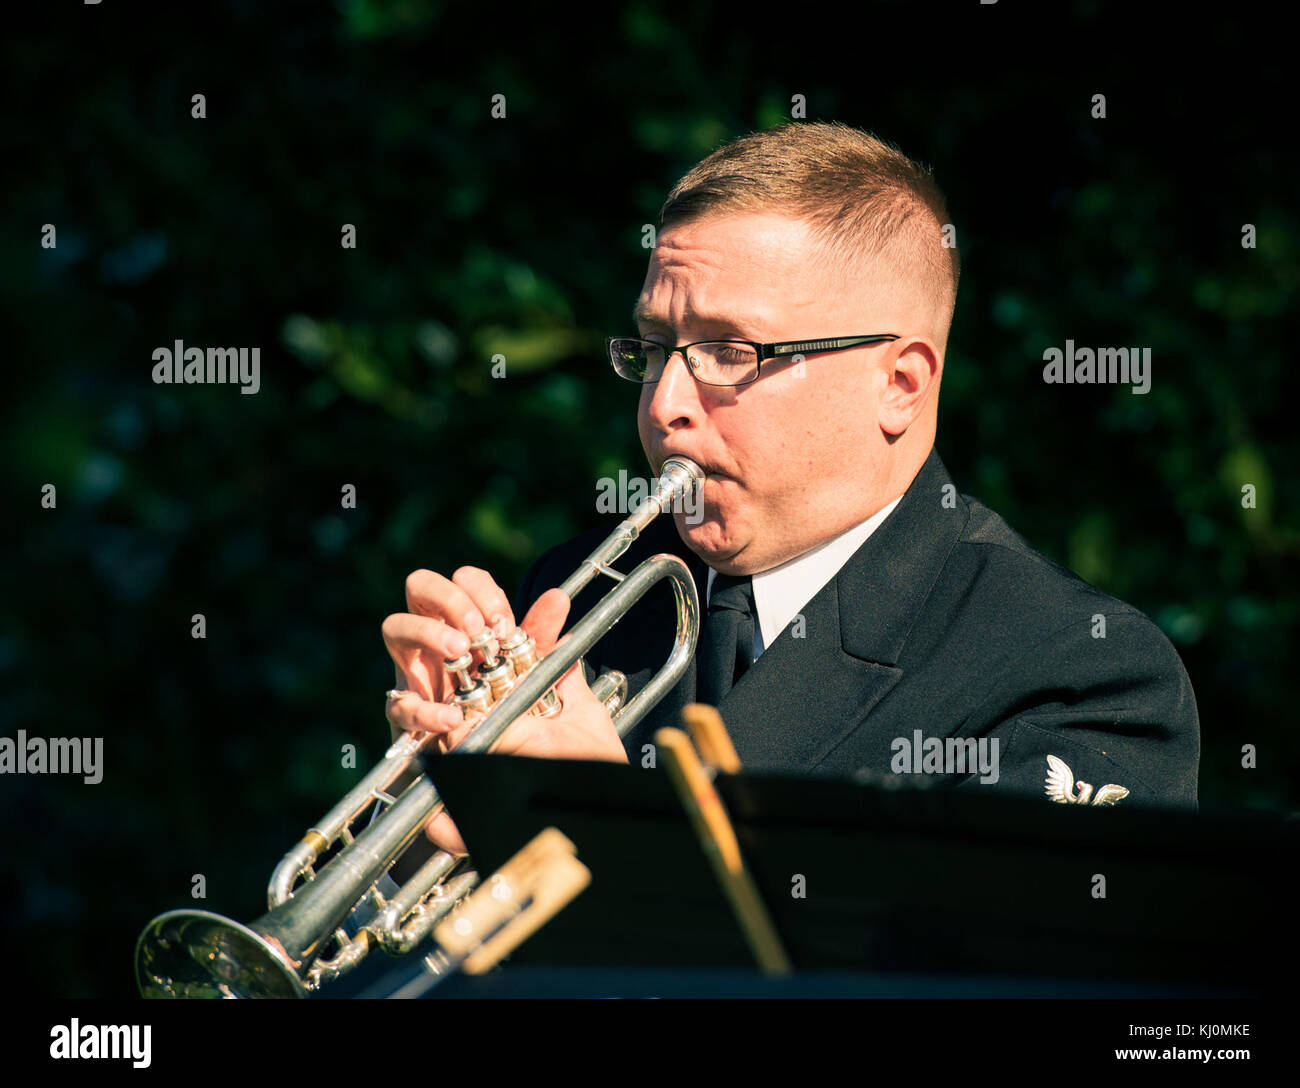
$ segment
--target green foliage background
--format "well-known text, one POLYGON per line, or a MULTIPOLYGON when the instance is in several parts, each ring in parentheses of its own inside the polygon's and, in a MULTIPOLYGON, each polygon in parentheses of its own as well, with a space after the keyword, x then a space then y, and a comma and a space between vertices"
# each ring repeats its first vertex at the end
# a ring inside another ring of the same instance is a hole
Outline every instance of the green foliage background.
POLYGON ((1296 155, 1277 132, 1288 86, 1260 28, 1223 22, 1175 52, 1117 4, 1077 3, 1057 15, 964 5, 941 14, 890 3, 862 9, 870 35, 807 19, 756 27, 706 3, 670 15, 640 2, 573 19, 409 0, 258 4, 229 0, 194 10, 65 6, 13 30, 0 47, 7 99, 2 150, 10 167, 0 282, 11 315, 3 414, 4 508, 13 522, 0 617, 0 698, 5 734, 105 737, 104 782, 8 777, 0 786, 6 828, 0 902, 25 993, 129 995, 134 934, 153 913, 188 902, 191 877, 204 874, 211 907, 247 919, 262 911, 261 880, 286 847, 355 780, 338 755, 350 743, 365 768, 388 741, 381 705, 393 674, 378 632, 412 569, 484 565, 510 586, 541 551, 594 521, 593 481, 642 464, 633 423, 636 391, 606 372, 599 338, 626 329, 648 256, 641 241, 672 181, 724 139, 789 119, 792 94, 806 95, 808 117, 864 126, 936 167, 966 261, 943 387, 939 448, 960 486, 1006 516, 1035 546, 1154 617, 1179 647, 1196 686, 1203 726, 1202 809, 1295 810, 1300 759, 1289 719, 1296 641, 1297 499, 1293 353, 1300 263, 1296 155), (262 391, 152 385, 150 352, 179 338, 190 344, 262 347, 262 391), (1079 344, 1150 346, 1153 389, 1044 385, 1041 352, 1070 338, 1079 344), (1250 79, 1207 80, 1218 58, 1247 55, 1250 79), (1258 745, 1258 769, 1241 769, 1242 744, 1258 745), (340 248, 341 224, 357 225, 358 248, 340 248), (58 227, 58 249, 39 247, 42 224, 58 227), (207 95, 207 119, 190 118, 191 94, 207 95), (1108 119, 1090 117, 1092 94, 1107 94, 1108 119), (489 377, 495 352, 508 358, 507 380, 489 377), (57 511, 38 505, 46 483, 58 487, 57 511), (192 614, 207 616, 207 639, 190 638, 192 614), (506 95, 507 119, 490 118, 491 95, 506 95), (357 509, 340 509, 342 485, 356 485, 357 509), (1241 248, 1242 224, 1256 225, 1258 247, 1241 248), (1242 509, 1242 485, 1257 488, 1257 508, 1242 509))

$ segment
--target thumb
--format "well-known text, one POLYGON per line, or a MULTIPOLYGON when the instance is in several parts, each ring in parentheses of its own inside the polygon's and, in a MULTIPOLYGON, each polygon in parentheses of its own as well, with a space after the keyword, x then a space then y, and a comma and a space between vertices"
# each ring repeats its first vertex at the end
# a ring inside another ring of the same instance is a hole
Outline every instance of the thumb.
POLYGON ((538 598, 524 618, 521 625, 527 633, 534 638, 538 655, 547 653, 553 648, 571 608, 571 602, 568 596, 558 587, 548 591, 538 598))
POLYGON ((428 822, 425 828, 426 837, 439 849, 458 856, 465 856, 468 852, 458 829, 448 813, 444 810, 428 822))
MULTIPOLYGON (((554 687, 563 705, 569 707, 582 698, 594 699, 587 681, 581 656, 560 679, 554 687)), ((555 644, 557 650, 569 640, 570 635, 566 635, 555 644)))

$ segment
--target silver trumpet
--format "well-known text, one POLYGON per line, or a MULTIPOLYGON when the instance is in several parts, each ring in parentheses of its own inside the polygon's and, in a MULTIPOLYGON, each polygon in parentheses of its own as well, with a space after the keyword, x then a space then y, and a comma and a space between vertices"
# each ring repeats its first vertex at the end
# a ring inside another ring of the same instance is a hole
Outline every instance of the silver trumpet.
MULTIPOLYGON (((431 781, 422 773, 394 796, 418 755, 435 744, 435 734, 405 734, 395 740, 382 759, 278 863, 268 885, 268 912, 246 926, 208 910, 174 910, 158 916, 143 930, 136 947, 136 977, 142 996, 179 998, 302 997, 358 965, 375 946, 397 956, 413 951, 473 889, 479 881, 468 860, 438 850, 394 893, 385 897, 377 884, 444 803, 431 781), (354 834, 352 828, 377 800, 383 807, 374 820, 354 834), (327 852, 342 846, 319 871, 315 870, 327 852)), ((687 565, 679 557, 658 553, 624 575, 610 568, 652 520, 700 486, 705 474, 692 461, 674 456, 664 463, 654 491, 560 587, 572 598, 599 574, 618 582, 573 630, 565 643, 539 659, 531 638, 520 629, 498 642, 489 630, 472 641, 471 653, 445 664, 457 676, 456 700, 476 727, 455 751, 486 753, 514 721, 526 714, 554 714, 560 709, 554 685, 658 580, 669 580, 676 600, 677 627, 667 661, 635 698, 626 702, 626 678, 612 669, 598 676, 591 689, 608 708, 620 736, 624 736, 676 685, 692 659, 699 630, 699 597, 687 565), (473 668, 475 650, 483 660, 473 668)), ((436 972, 435 957, 425 961, 436 972)))

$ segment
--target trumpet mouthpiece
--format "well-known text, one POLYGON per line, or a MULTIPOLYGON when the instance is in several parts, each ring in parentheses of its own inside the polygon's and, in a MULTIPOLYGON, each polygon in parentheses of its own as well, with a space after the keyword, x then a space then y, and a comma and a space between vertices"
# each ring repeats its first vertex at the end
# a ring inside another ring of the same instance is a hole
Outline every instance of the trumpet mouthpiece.
POLYGON ((698 464, 686 457, 674 456, 665 460, 661 469, 659 490, 667 490, 669 500, 682 496, 701 484, 705 479, 705 474, 698 464))
POLYGON ((696 490, 705 479, 704 471, 692 460, 678 455, 665 460, 653 493, 645 505, 646 512, 653 516, 670 510, 675 504, 679 504, 696 490))

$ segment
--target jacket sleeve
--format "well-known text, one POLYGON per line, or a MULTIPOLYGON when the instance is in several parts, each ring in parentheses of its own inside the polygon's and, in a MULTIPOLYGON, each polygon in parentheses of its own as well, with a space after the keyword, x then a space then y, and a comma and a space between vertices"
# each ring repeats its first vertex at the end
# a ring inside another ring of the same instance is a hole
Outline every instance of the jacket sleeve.
MULTIPOLYGON (((962 734, 998 740, 997 781, 982 783, 1000 790, 1068 803, 1122 803, 1126 806, 1196 808, 1200 744, 1199 723, 1193 689, 1179 656, 1165 635, 1139 611, 1127 609, 1105 614, 1104 638, 1095 618, 1071 624, 1054 633, 1002 673, 962 734)), ((981 779, 971 775, 961 786, 976 789, 981 779)))
POLYGON ((555 550, 551 549, 544 553, 535 561, 524 575, 517 590, 513 603, 514 616, 517 622, 521 621, 531 606, 544 590, 539 590, 537 586, 538 574, 555 550))

